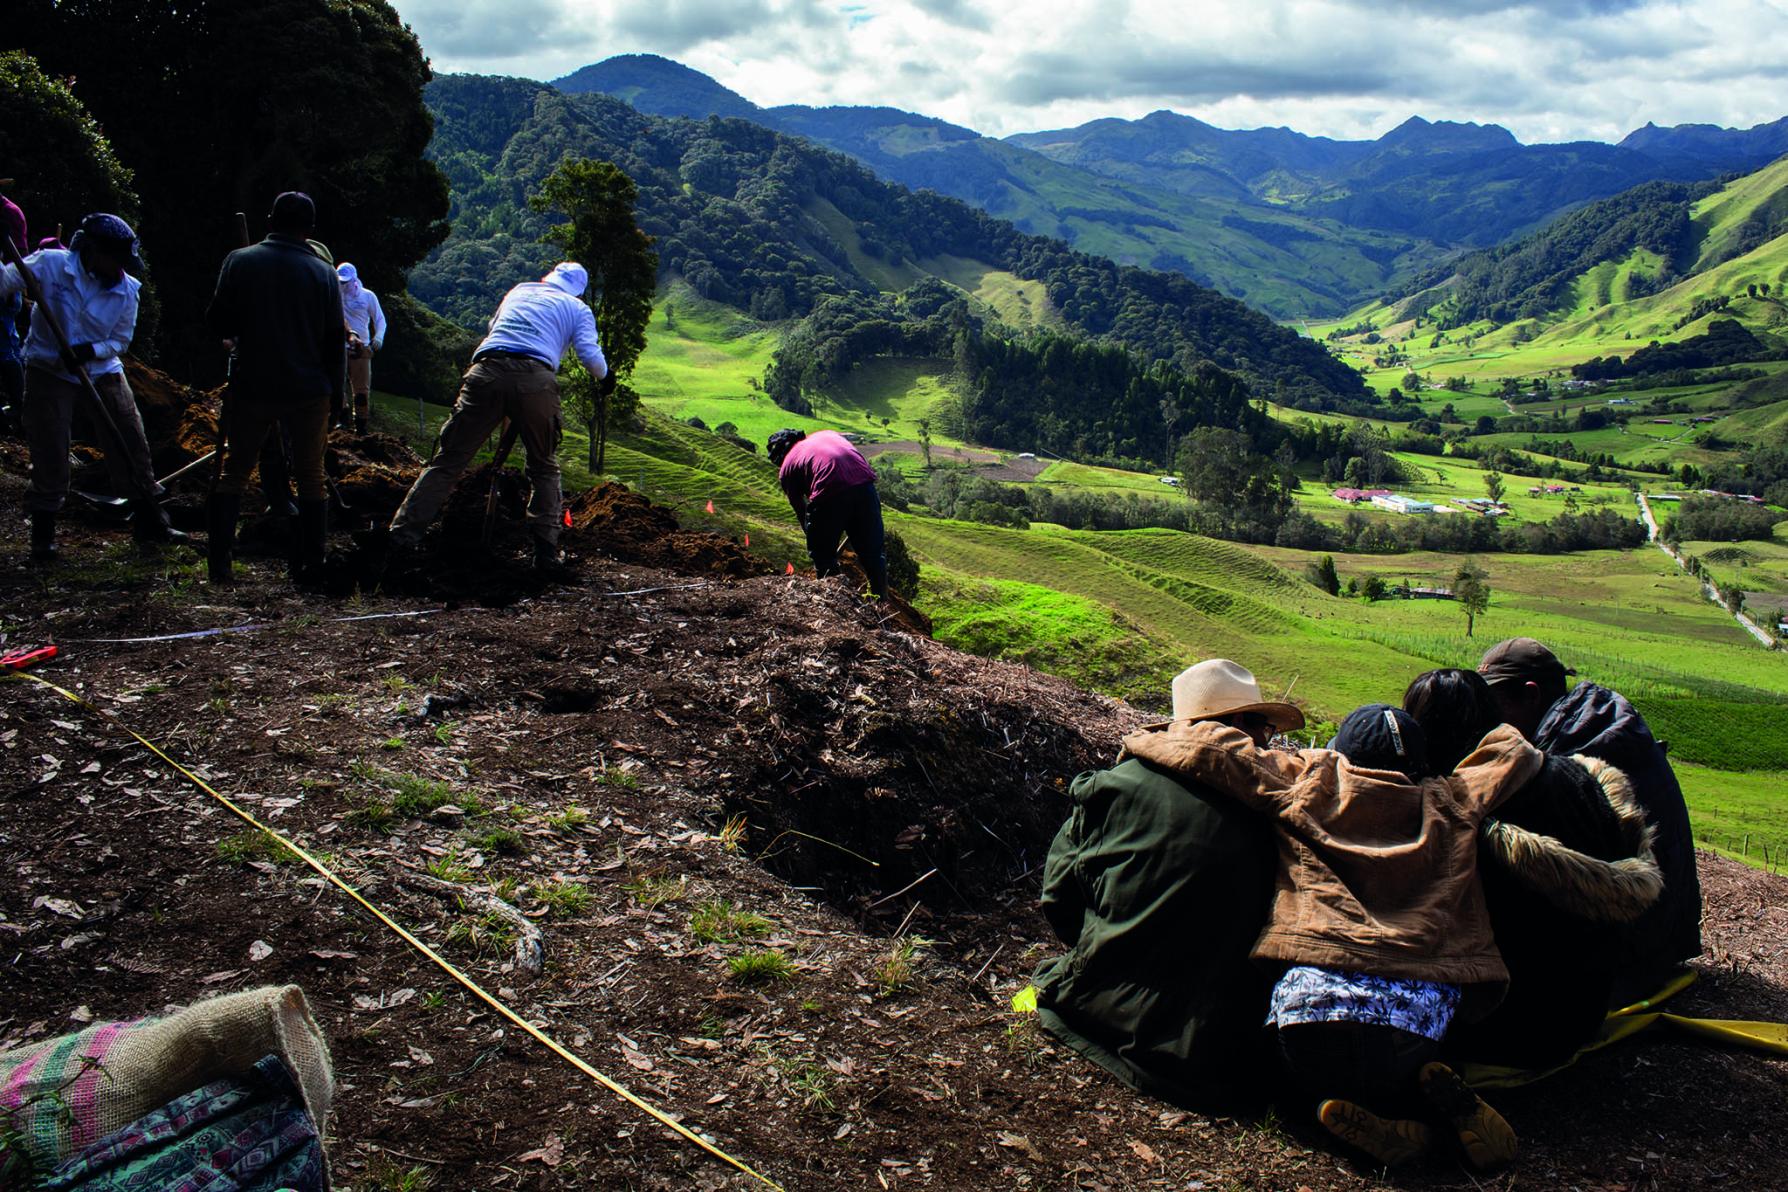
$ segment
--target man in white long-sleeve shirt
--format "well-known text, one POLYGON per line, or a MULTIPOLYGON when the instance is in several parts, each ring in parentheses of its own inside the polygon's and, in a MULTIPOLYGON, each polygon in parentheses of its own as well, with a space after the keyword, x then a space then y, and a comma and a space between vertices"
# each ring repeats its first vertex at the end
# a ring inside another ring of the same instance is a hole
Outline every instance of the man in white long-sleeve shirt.
POLYGON ((352 392, 354 434, 363 436, 367 433, 370 410, 371 357, 382 348, 387 326, 378 297, 363 285, 353 264, 344 262, 336 270, 340 286, 344 317, 349 336, 348 357, 348 378, 352 392))
POLYGON ((464 378, 452 414, 441 430, 433 457, 404 500, 390 526, 391 545, 400 551, 414 548, 441 509, 459 475, 505 416, 514 423, 527 455, 527 471, 534 487, 527 514, 534 538, 534 564, 539 569, 557 564, 562 501, 558 447, 563 433, 557 372, 564 351, 572 348, 598 380, 609 377, 593 314, 582 298, 588 284, 588 273, 579 263, 559 263, 543 280, 516 285, 503 299, 464 378))
MULTIPOLYGON (((94 419, 113 488, 131 499, 134 536, 143 542, 163 542, 185 537, 172 529, 158 500, 163 492, 155 477, 141 417, 120 360, 134 336, 140 284, 125 268, 139 263, 136 234, 116 215, 97 213, 84 218, 68 249, 43 249, 24 258, 44 296, 34 309, 24 351, 26 377, 23 418, 31 457, 31 485, 24 502, 31 517, 31 557, 42 563, 55 558, 55 520, 66 499, 70 478, 68 449, 75 410, 81 410, 94 419), (84 370, 91 379, 119 436, 90 407, 80 375, 84 370), (53 314, 71 345, 66 353, 60 349, 47 319, 53 314)), ((16 265, 0 266, 0 300, 24 290, 24 281, 16 265)))

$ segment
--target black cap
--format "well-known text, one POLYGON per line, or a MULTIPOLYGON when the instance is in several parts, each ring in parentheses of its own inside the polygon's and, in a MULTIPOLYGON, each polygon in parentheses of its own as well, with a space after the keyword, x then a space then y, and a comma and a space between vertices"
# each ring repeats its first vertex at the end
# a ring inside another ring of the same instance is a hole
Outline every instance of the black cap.
POLYGON ((1574 669, 1565 667, 1549 649, 1537 640, 1525 636, 1501 641, 1484 654, 1477 668, 1479 674, 1492 686, 1504 683, 1546 682, 1555 681, 1562 686, 1565 677, 1577 673, 1574 669))
POLYGON ((269 223, 274 230, 284 233, 307 233, 316 227, 316 209, 313 200, 304 192, 290 191, 279 194, 275 200, 269 213, 269 223))
POLYGON ((1395 771, 1417 779, 1427 775, 1429 768, 1425 734, 1415 719, 1400 709, 1384 704, 1372 704, 1357 709, 1344 719, 1330 747, 1356 766, 1372 769, 1395 771))
POLYGON ((771 434, 766 441, 767 455, 771 462, 779 467, 793 446, 805 438, 805 432, 797 429, 782 429, 771 434))

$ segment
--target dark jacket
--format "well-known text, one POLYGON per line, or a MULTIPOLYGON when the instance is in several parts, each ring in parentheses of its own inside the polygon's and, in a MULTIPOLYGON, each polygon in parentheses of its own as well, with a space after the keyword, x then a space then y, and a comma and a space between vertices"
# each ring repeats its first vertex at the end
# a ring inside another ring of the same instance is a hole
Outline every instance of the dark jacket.
POLYGON ((346 342, 339 284, 334 272, 302 239, 274 234, 256 245, 229 253, 220 271, 216 290, 206 315, 207 326, 218 336, 238 340, 232 372, 232 391, 254 400, 290 403, 325 397, 341 399, 346 369, 346 342))
POLYGON ((1052 844, 1043 874, 1042 909, 1068 952, 1043 963, 1035 977, 1041 1022, 1051 1033, 1134 1088, 1190 1108, 1238 1107, 1259 1095, 1270 1069, 1262 1032, 1272 977, 1249 961, 1248 951, 1265 923, 1271 894, 1274 856, 1270 825, 1224 799, 1184 783, 1142 760, 1129 759, 1106 771, 1081 774, 1071 786, 1072 813, 1052 844))
POLYGON ((1701 899, 1692 834, 1683 794, 1662 746, 1656 741, 1642 716, 1622 695, 1588 681, 1577 685, 1551 707, 1536 733, 1535 744, 1549 754, 1592 757, 1619 768, 1631 783, 1633 796, 1656 831, 1655 849, 1665 888, 1657 904, 1624 933, 1627 955, 1624 965, 1640 990, 1676 965, 1700 954, 1701 899))
POLYGON ((1653 851, 1653 833, 1622 772, 1595 759, 1548 757, 1540 773, 1500 807, 1481 835, 1480 870, 1495 938, 1511 977, 1505 1001, 1483 1022, 1458 1024, 1445 1042, 1449 1052, 1465 1059, 1523 1068, 1546 1068, 1566 1061, 1594 1036, 1605 1018, 1615 972, 1624 951, 1619 925, 1634 923, 1656 902, 1664 885, 1653 851))

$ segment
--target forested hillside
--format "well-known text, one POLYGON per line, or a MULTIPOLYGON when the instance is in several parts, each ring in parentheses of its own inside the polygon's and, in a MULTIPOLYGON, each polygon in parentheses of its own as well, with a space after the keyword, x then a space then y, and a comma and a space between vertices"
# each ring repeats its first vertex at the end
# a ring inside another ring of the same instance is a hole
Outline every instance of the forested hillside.
POLYGON ((1241 303, 1175 274, 1130 268, 1018 230, 959 201, 886 183, 856 161, 741 120, 660 120, 605 95, 568 96, 543 85, 515 79, 450 76, 431 83, 427 98, 437 124, 431 154, 452 181, 454 235, 413 273, 412 292, 440 313, 471 327, 487 317, 506 287, 544 267, 549 252, 537 241, 549 218, 528 210, 527 198, 559 161, 571 155, 613 160, 634 179, 640 191, 640 225, 656 239, 662 270, 686 280, 698 293, 770 321, 806 315, 823 296, 900 290, 929 275, 957 282, 1003 273, 1036 289, 1063 331, 1110 340, 1149 360, 1191 372, 1207 361, 1245 377, 1259 396, 1318 405, 1361 400, 1366 392, 1357 374, 1316 345, 1241 303))
POLYGON ((1498 247, 1474 253, 1458 262, 1447 322, 1453 326, 1485 318, 1498 323, 1541 317, 1569 303, 1577 276, 1602 263, 1624 261, 1639 249, 1652 255, 1654 271, 1629 273, 1621 297, 1639 297, 1671 283, 1694 259, 1695 238, 1689 204, 1719 189, 1718 183, 1653 182, 1588 205, 1562 217, 1534 234, 1498 247))
MULTIPOLYGON (((1756 252, 1788 232, 1788 158, 1746 176, 1699 183, 1651 182, 1571 212, 1531 235, 1459 259, 1449 279, 1443 267, 1419 280, 1413 292, 1422 296, 1410 312, 1431 313, 1442 331, 1484 321, 1500 325, 1522 320, 1549 320, 1650 297, 1756 252)), ((1707 298, 1693 317, 1711 312, 1718 298, 1707 298)))

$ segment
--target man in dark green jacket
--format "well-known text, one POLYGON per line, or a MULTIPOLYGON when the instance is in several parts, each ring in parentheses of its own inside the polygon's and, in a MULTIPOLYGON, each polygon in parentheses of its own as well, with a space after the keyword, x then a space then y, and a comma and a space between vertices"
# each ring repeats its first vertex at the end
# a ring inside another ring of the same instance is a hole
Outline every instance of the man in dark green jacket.
MULTIPOLYGON (((1250 961, 1249 952, 1266 921, 1272 894, 1275 850, 1271 824, 1222 798, 1187 785, 1137 758, 1121 758, 1114 768, 1080 775, 1071 787, 1074 810, 1052 844, 1043 876, 1042 910, 1069 951, 1042 964, 1035 977, 1040 1021, 1053 1035, 1134 1088, 1173 1103, 1200 1109, 1242 1105, 1260 1098, 1273 1068, 1262 1029, 1273 977, 1250 961)), ((1211 659, 1183 671, 1173 682, 1173 721, 1218 720, 1247 732, 1263 747, 1273 733, 1302 728, 1303 715, 1292 705, 1263 701, 1253 674, 1229 660, 1211 659)))

